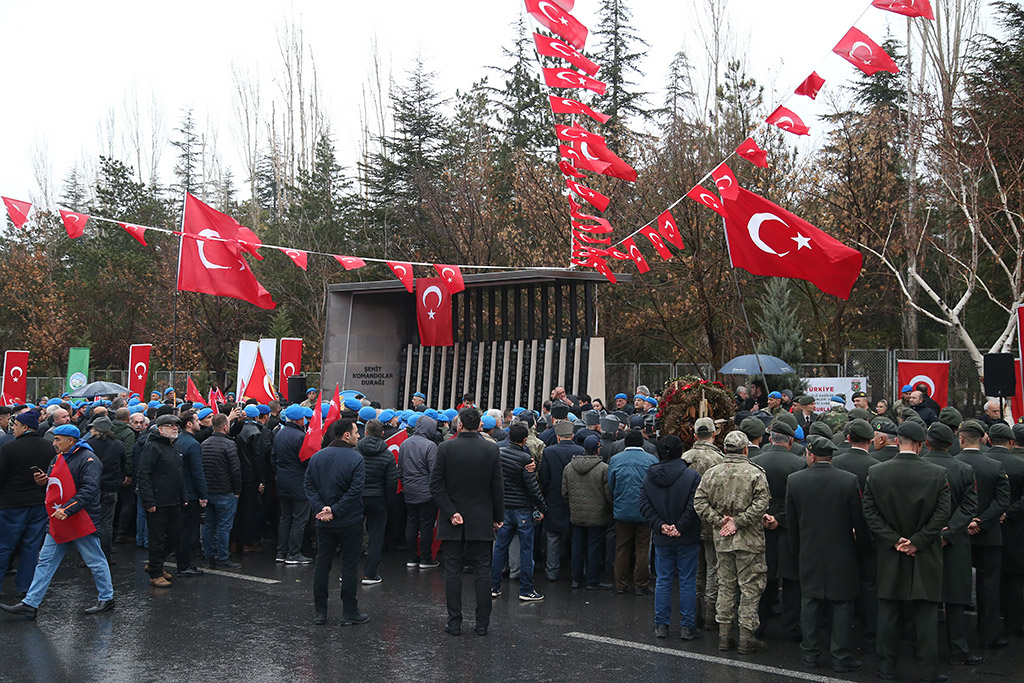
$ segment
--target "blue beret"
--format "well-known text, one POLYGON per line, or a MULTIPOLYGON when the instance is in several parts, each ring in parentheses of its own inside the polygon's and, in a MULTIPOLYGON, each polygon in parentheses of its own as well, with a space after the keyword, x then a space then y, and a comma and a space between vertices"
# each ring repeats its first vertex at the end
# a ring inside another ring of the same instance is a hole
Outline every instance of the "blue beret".
POLYGON ((61 395, 61 398, 67 398, 71 396, 71 394, 70 392, 66 392, 61 395))
POLYGON ((331 404, 328 402, 321 402, 321 418, 326 418, 330 410, 331 404))
POLYGON ((49 406, 58 405, 62 402, 60 398, 51 398, 46 402, 46 406, 49 407, 49 406))
POLYGON ((445 416, 448 417, 449 421, 455 419, 458 415, 458 411, 453 408, 450 408, 444 411, 445 416))
POLYGON ((767 398, 780 399, 782 398, 782 394, 778 391, 773 391, 768 394, 767 398))
POLYGON ((315 387, 308 387, 306 393, 307 395, 311 393, 317 393, 318 389, 315 387))
POLYGON ((245 415, 250 418, 256 418, 260 415, 259 410, 256 405, 250 405, 245 405, 244 411, 245 415))
POLYGON ((512 413, 514 416, 518 416, 523 412, 525 411, 525 408, 521 407, 517 407, 513 409, 512 413))
POLYGON ((127 406, 132 407, 140 403, 140 402, 139 398, 135 397, 134 397, 128 400, 127 406))
POLYGON ((832 396, 829 401, 833 402, 840 403, 845 405, 846 402, 844 398, 839 396, 832 396))
POLYGON ((311 419, 312 418, 314 413, 312 409, 308 407, 304 407, 302 408, 303 412, 303 417, 307 419, 311 419))
POLYGON ((795 439, 798 440, 803 440, 805 436, 801 426, 797 425, 795 432, 795 439))
POLYGON ((647 397, 642 394, 637 394, 634 396, 634 400, 640 399, 641 400, 646 400, 647 397))
POLYGON ((64 424, 66 425, 61 425, 54 428, 54 435, 67 436, 77 438, 81 438, 81 433, 78 427, 70 424, 64 424))
POLYGON ((618 400, 620 399, 624 400, 628 400, 628 396, 624 393, 619 393, 614 396, 614 400, 618 400))
POLYGON ((358 412, 358 416, 360 420, 367 421, 377 418, 377 414, 376 409, 370 406, 366 406, 361 408, 358 412))
POLYGON ((197 414, 198 419, 202 420, 209 416, 213 414, 214 411, 210 408, 202 408, 197 414))
POLYGON ((436 422, 441 423, 447 423, 451 422, 451 418, 448 417, 446 413, 442 412, 435 418, 436 422))
POLYGON ((481 419, 481 425, 483 429, 488 430, 493 429, 497 426, 497 422, 495 418, 490 415, 484 415, 481 419))
POLYGON ((150 392, 151 397, 152 396, 155 395, 160 396, 161 394, 162 393, 158 390, 154 390, 150 392))
POLYGON ((169 387, 164 390, 164 395, 172 393, 175 391, 173 387, 169 387))
POLYGON ((391 409, 386 409, 379 415, 377 419, 383 423, 387 423, 394 419, 396 412, 391 409))
MULTIPOLYGON (((139 398, 140 396, 141 395, 137 392, 134 392, 130 394, 129 398, 139 398)), ((65 396, 68 396, 68 394, 65 394, 65 396)))
POLYGON ((645 397, 644 399, 647 403, 651 405, 656 406, 658 405, 658 401, 656 398, 652 397, 645 397))
POLYGON ((194 407, 206 407, 206 404, 202 401, 192 401, 193 408, 194 407))
POLYGON ((901 390, 901 393, 905 393, 914 391, 912 385, 904 385, 901 390))
POLYGON ((407 419, 407 423, 411 426, 415 426, 418 421, 424 414, 417 412, 413 412, 407 419))
POLYGON ((300 422, 304 417, 304 407, 296 403, 288 406, 283 412, 286 419, 293 422, 300 422))
POLYGON ((146 405, 150 408, 159 408, 162 404, 158 401, 151 401, 146 405))
POLYGON ((438 415, 438 411, 432 408, 429 408, 424 411, 425 415, 434 419, 436 419, 438 415))
POLYGON ((422 392, 415 392, 413 395, 413 397, 418 397, 425 400, 426 397, 425 396, 422 392))
POLYGON ((130 408, 130 413, 134 414, 137 413, 143 413, 147 408, 146 404, 139 403, 135 405, 130 408))
POLYGON ((353 398, 345 398, 344 401, 344 407, 352 411, 358 412, 362 408, 362 404, 360 400, 353 398))
POLYGON ((226 394, 226 397, 230 398, 234 398, 235 397, 235 393, 230 391, 226 394))
POLYGON ((269 406, 262 404, 258 404, 257 407, 259 415, 269 415, 271 412, 269 406))

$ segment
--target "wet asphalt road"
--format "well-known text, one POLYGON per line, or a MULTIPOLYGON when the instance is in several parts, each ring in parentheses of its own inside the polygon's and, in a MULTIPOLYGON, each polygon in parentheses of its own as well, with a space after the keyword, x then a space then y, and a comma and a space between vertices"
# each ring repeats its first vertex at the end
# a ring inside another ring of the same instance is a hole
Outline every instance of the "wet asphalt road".
MULTIPOLYGON (((669 639, 659 641, 652 636, 653 598, 571 590, 567 579, 553 584, 540 577, 537 588, 547 596, 543 602, 520 604, 516 581, 495 603, 489 636, 472 634, 472 599, 469 577, 465 577, 464 607, 467 613, 462 637, 444 635, 445 612, 442 570, 406 570, 402 552, 386 552, 381 568, 382 584, 359 589, 360 607, 372 617, 366 625, 345 627, 339 625, 338 561, 333 569, 329 624, 312 625, 312 566, 276 565, 271 555, 244 557, 238 576, 215 575, 175 580, 171 589, 151 588, 142 569, 146 552, 121 544, 113 572, 117 609, 94 617, 80 613, 96 599, 90 573, 68 557, 53 582, 35 622, 0 612, 0 680, 7 681, 298 681, 695 681, 874 680, 874 657, 865 657, 865 669, 857 674, 833 674, 829 667, 810 672, 800 669, 798 644, 778 640, 776 619, 769 623, 769 652, 746 657, 717 651, 717 633, 686 644, 678 639, 678 615, 669 639)), ((1024 638, 1016 638, 1008 650, 982 652, 987 662, 972 669, 942 666, 953 681, 1024 681, 1024 638)), ((897 668, 901 680, 917 680, 908 654, 897 668)), ((15 602, 11 577, 6 578, 0 602, 15 602)))

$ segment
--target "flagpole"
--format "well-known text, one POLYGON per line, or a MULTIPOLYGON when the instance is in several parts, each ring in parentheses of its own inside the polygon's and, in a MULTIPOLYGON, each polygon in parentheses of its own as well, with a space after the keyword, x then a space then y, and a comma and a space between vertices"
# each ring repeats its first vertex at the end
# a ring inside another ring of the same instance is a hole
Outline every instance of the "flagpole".
POLYGON ((748 332, 748 337, 752 346, 762 380, 765 386, 767 392, 769 388, 757 348, 754 342, 754 337, 745 306, 744 299, 736 273, 736 269, 732 262, 731 251, 728 238, 728 232, 726 225, 725 218, 722 218, 723 228, 730 258, 731 272, 741 309, 748 332))
MULTIPOLYGON (((173 306, 172 345, 172 363, 169 386, 174 387, 175 382, 177 353, 178 303, 179 296, 181 252, 182 252, 184 236, 179 236, 179 249, 176 270, 176 283, 174 295, 173 306)), ((185 212, 187 191, 184 191, 183 197, 180 232, 184 233, 185 212)))

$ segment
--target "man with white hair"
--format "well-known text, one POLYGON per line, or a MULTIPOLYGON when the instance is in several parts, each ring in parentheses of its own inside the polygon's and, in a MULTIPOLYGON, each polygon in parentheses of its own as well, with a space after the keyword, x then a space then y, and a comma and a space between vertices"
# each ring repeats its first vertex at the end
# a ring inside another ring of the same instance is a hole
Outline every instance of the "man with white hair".
POLYGON ((985 402, 984 413, 980 418, 987 428, 991 428, 992 425, 998 423, 1008 424, 1003 417, 1000 402, 994 399, 985 402))

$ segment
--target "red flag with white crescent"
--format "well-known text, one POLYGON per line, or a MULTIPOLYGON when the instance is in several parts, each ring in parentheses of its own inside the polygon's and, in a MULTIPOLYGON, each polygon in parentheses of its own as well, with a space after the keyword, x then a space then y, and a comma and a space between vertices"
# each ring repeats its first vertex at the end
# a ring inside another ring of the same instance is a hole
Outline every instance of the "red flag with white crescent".
POLYGON ((749 137, 737 147, 736 151, 738 155, 758 167, 763 168, 767 168, 767 152, 761 149, 753 139, 749 137))
POLYGON ((779 106, 766 120, 767 123, 774 125, 785 131, 795 135, 809 135, 809 128, 795 112, 783 106, 779 106))
MULTIPOLYGON (((300 338, 281 338, 280 343, 279 366, 279 385, 282 389, 286 389, 288 385, 288 378, 293 375, 301 374, 302 363, 303 340, 300 338)), ((302 397, 297 402, 304 400, 306 397, 302 397)))
POLYGON ((567 178, 565 181, 566 187, 600 211, 606 210, 610 202, 608 197, 592 189, 567 178))
POLYGON ((80 237, 84 234, 84 227, 89 219, 89 215, 64 210, 60 208, 59 212, 65 227, 68 236, 73 239, 80 237))
POLYGON ((699 185, 696 186, 687 193, 687 197, 711 209, 723 217, 728 217, 719 197, 712 192, 699 185))
POLYGON ((622 179, 632 183, 637 181, 637 172, 627 163, 611 151, 604 143, 604 138, 578 127, 556 126, 556 135, 561 139, 570 141, 570 147, 560 146, 560 153, 564 156, 573 159, 577 166, 601 174, 622 179))
POLYGON ((540 55, 562 59, 589 75, 594 76, 598 73, 600 66, 586 57, 570 44, 561 40, 535 33, 534 37, 537 50, 540 55))
POLYGON ((919 17, 931 20, 934 20, 934 13, 929 0, 872 0, 872 6, 887 11, 914 18, 919 17))
POLYGON ((11 221, 17 228, 22 229, 25 223, 28 219, 28 214, 32 207, 32 203, 5 197, 0 197, 3 201, 8 211, 11 221))
POLYGON ((556 88, 584 89, 589 90, 599 95, 603 95, 608 87, 606 83, 592 78, 580 72, 567 68, 542 68, 545 82, 549 87, 556 88))
MULTIPOLYGON (((327 428, 337 420, 341 418, 342 412, 342 400, 340 394, 340 385, 336 383, 335 391, 329 407, 328 413, 324 421, 324 428, 327 428)), ((319 401, 316 406, 320 406, 319 401)))
POLYGON ((817 72, 813 72, 794 90, 795 94, 808 97, 814 100, 826 81, 817 72))
POLYGON ((334 258, 347 270, 352 270, 360 268, 364 266, 365 262, 362 258, 338 255, 334 255, 334 258))
POLYGON ((898 66, 885 50, 864 33, 855 27, 851 27, 847 33, 837 44, 833 49, 834 53, 847 60, 867 75, 872 75, 879 71, 885 71, 895 74, 899 72, 898 66))
POLYGON ((137 241, 144 246, 148 246, 145 240, 144 234, 145 236, 146 227, 122 222, 117 223, 123 228, 137 241))
POLYGON ((588 32, 587 28, 561 6, 566 0, 525 0, 526 9, 529 14, 543 26, 567 41, 576 48, 581 50, 585 48, 588 32))
POLYGON ((441 278, 421 278, 416 281, 416 305, 418 326, 421 345, 426 346, 453 346, 452 315, 452 305, 451 296, 446 287, 446 281, 441 278))
POLYGON ((898 359, 898 387, 909 385, 917 391, 922 384, 926 390, 927 395, 937 402, 940 408, 948 406, 948 390, 950 367, 950 361, 927 361, 898 359))
POLYGON ((250 229, 244 226, 239 226, 238 231, 238 240, 240 245, 243 250, 250 254, 258 260, 262 260, 265 258, 258 253, 258 249, 262 246, 262 242, 258 236, 250 229))
POLYGON ((310 420, 298 457, 300 461, 305 462, 321 449, 323 437, 323 419, 321 407, 321 393, 318 393, 314 405, 312 418, 310 420))
POLYGON ((676 222, 670 211, 667 210, 658 217, 658 229, 664 239, 680 250, 684 249, 684 244, 676 222))
POLYGON ((610 116, 596 111, 590 107, 576 100, 555 95, 550 95, 549 98, 553 113, 561 113, 587 116, 602 123, 606 123, 611 118, 610 116))
MULTIPOLYGON (((45 498, 45 508, 49 518, 49 533, 57 544, 70 542, 96 532, 96 528, 89 515, 77 499, 77 488, 63 454, 58 454, 49 474, 45 498), (57 520, 52 516, 58 508, 63 508, 68 517, 63 520, 57 520)), ((97 458, 89 448, 75 457, 84 458, 97 458)))
MULTIPOLYGON (((587 175, 578 170, 572 163, 563 158, 559 162, 559 169, 565 176, 581 180, 587 178, 587 175)), ((566 157, 566 152, 569 148, 565 146, 560 146, 560 152, 563 157, 566 157)))
POLYGON ((386 264, 401 282, 408 292, 412 294, 414 281, 412 264, 404 262, 395 262, 387 261, 386 264))
POLYGON ((434 264, 435 269, 444 281, 447 289, 450 294, 458 293, 466 289, 460 267, 456 265, 438 264, 434 264))
MULTIPOLYGON (((385 441, 388 449, 395 459, 397 466, 401 445, 409 436, 407 429, 400 429, 400 430, 387 439, 385 441)), ((402 483, 399 479, 397 492, 402 492, 402 483)))
POLYGON ((306 251, 302 250, 283 248, 279 248, 282 253, 283 253, 291 259, 295 265, 304 271, 307 269, 308 255, 306 251))
POLYGON ((4 396, 4 405, 19 405, 27 403, 27 366, 30 352, 26 350, 6 350, 4 357, 4 371, 2 385, 0 389, 4 396))
POLYGON ((662 258, 668 260, 673 256, 670 250, 669 250, 659 232, 649 225, 640 229, 639 233, 647 237, 658 253, 662 258))
POLYGON ((648 272, 650 268, 645 258, 631 237, 622 242, 622 247, 629 256, 636 264, 639 273, 642 274, 648 272))
POLYGON ((195 402, 203 402, 203 397, 190 376, 187 376, 187 381, 185 399, 186 401, 195 402))
POLYGON ((144 397, 147 383, 152 344, 134 344, 130 346, 129 363, 128 365, 129 377, 128 385, 131 392, 139 394, 140 397, 144 397))
POLYGON ((722 198, 732 200, 737 197, 739 188, 738 182, 733 172, 727 164, 723 163, 712 172, 712 177, 722 198))
POLYGON ((258 348, 254 364, 248 381, 243 388, 244 398, 252 398, 264 404, 277 399, 275 390, 271 383, 271 379, 267 372, 263 358, 258 348))
MULTIPOLYGON (((559 145, 559 152, 561 156, 571 160, 575 167, 595 173, 602 174, 610 167, 610 163, 601 160, 595 156, 587 153, 587 148, 580 143, 576 145, 559 145)), ((586 179, 586 175, 577 175, 573 174, 573 177, 586 179)))

